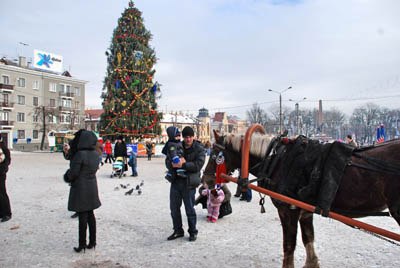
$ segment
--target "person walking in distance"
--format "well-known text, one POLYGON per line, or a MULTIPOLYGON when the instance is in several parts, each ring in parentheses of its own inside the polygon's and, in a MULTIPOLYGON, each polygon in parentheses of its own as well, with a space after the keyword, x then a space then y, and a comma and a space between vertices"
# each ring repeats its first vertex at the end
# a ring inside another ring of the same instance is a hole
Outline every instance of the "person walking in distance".
POLYGON ((148 156, 148 161, 151 161, 151 157, 153 152, 152 153, 153 149, 153 143, 152 145, 151 141, 147 141, 146 144, 146 152, 148 156))
POLYGON ((96 151, 99 155, 99 165, 103 166, 103 163, 104 165, 102 158, 103 160, 103 154, 104 148, 103 144, 99 141, 97 141, 95 148, 96 151))
POLYGON ((10 203, 9 198, 6 191, 6 174, 8 170, 8 168, 11 162, 11 159, 10 152, 3 140, 1 141, 0 142, 0 212, 1 222, 5 222, 11 219, 12 216, 10 203))
POLYGON ((101 204, 98 193, 98 189, 96 175, 98 169, 99 161, 98 154, 95 150, 97 139, 96 135, 90 131, 83 130, 80 135, 77 144, 77 151, 70 162, 70 167, 65 174, 64 177, 65 182, 70 183, 70 190, 68 204, 68 210, 77 212, 79 219, 79 243, 78 247, 74 247, 75 252, 81 252, 82 250, 95 248, 96 244, 96 221, 94 213, 94 210, 101 206, 101 204), (86 235, 87 227, 89 227, 89 244, 86 244, 86 235))
POLYGON ((194 132, 192 128, 187 126, 182 130, 184 153, 184 157, 180 158, 180 162, 171 164, 175 168, 183 168, 186 172, 186 178, 180 177, 176 175, 176 172, 172 172, 172 176, 170 190, 170 208, 174 233, 168 237, 168 240, 173 240, 184 236, 184 231, 182 227, 181 205, 183 201, 188 222, 189 241, 194 241, 197 239, 198 231, 196 227, 197 219, 196 212, 194 208, 196 188, 200 185, 200 173, 205 161, 205 152, 203 147, 200 142, 194 140, 194 132))
POLYGON ((110 164, 114 161, 112 153, 112 145, 109 139, 107 139, 104 146, 104 150, 106 154, 105 164, 106 162, 107 164, 107 160, 108 160, 110 164))

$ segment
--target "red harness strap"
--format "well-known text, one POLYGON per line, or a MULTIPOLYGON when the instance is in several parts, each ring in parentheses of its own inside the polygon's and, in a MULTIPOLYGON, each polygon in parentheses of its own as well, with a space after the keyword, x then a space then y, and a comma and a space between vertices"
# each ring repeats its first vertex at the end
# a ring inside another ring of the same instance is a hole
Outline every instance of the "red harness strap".
POLYGON ((226 166, 224 161, 222 164, 217 164, 216 171, 216 184, 226 183, 227 181, 221 177, 222 172, 223 173, 226 174, 226 166))

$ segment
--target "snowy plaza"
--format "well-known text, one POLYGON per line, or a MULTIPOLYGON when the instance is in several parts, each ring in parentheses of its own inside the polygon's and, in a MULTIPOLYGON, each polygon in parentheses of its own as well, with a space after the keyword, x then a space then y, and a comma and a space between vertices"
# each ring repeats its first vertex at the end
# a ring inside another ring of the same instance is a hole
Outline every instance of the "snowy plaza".
MULTIPOLYGON (((189 243, 187 232, 184 237, 170 242, 166 239, 172 232, 172 223, 169 210, 169 184, 164 178, 165 170, 163 158, 154 158, 150 161, 144 158, 138 158, 138 177, 130 177, 128 172, 122 179, 110 178, 111 164, 106 164, 101 167, 97 174, 101 207, 95 211, 97 219, 97 248, 77 254, 71 249, 78 244, 78 220, 70 218, 72 212, 67 211, 67 205, 69 186, 63 181, 62 177, 68 166, 61 153, 33 153, 11 152, 12 162, 7 177, 7 187, 13 214, 12 220, 0 224, 0 239, 1 243, 0 260, 0 267, 19 268, 40 267, 191 267, 280 267, 282 262, 282 232, 277 212, 267 197, 265 206, 266 214, 260 214, 258 193, 253 192, 253 200, 249 203, 232 198, 233 213, 214 223, 206 222, 207 211, 202 209, 200 205, 196 206, 199 233, 197 241, 189 243), (143 179, 144 183, 140 196, 135 190, 131 195, 124 195, 130 189, 136 187, 143 179), (121 188, 120 184, 129 185, 126 189, 121 188)), ((314 216, 315 228, 315 247, 322 267, 400 267, 399 247, 330 219, 314 216)), ((385 217, 371 218, 361 220, 398 233, 399 228, 393 219, 385 217)), ((295 258, 295 267, 303 267, 305 260, 305 252, 301 242, 301 236, 299 230, 295 258)), ((185 214, 182 207, 184 227, 186 232, 187 223, 185 214)), ((236 185, 229 183, 230 190, 234 193, 236 185)))

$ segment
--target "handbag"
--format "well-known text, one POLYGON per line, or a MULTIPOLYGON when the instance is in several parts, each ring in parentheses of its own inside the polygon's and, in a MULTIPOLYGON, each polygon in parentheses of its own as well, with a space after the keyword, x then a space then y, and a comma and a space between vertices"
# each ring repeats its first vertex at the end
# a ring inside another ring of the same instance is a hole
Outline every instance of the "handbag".
POLYGON ((220 207, 220 213, 218 218, 221 218, 232 213, 232 207, 230 203, 230 201, 226 201, 228 202, 223 202, 220 207))
POLYGON ((72 183, 74 180, 68 176, 70 170, 68 169, 64 175, 63 178, 66 183, 72 183))

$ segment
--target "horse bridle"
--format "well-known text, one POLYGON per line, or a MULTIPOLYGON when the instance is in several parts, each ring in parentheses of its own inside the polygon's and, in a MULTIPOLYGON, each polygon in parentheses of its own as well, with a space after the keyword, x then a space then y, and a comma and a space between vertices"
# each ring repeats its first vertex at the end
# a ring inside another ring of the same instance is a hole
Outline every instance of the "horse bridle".
MULTIPOLYGON (((224 157, 226 156, 223 155, 223 151, 226 150, 226 147, 222 145, 215 143, 213 144, 213 148, 215 147, 221 150, 220 151, 218 154, 221 154, 221 152, 224 157)), ((211 176, 215 176, 215 172, 212 173, 204 171, 203 174, 204 175, 211 176)), ((214 161, 217 161, 217 156, 215 156, 215 154, 209 157, 212 157, 214 161)), ((212 151, 214 151, 213 149, 212 151)))
MULTIPOLYGON (((211 156, 218 166, 218 157, 222 156, 223 157, 225 158, 224 152, 226 149, 226 147, 222 145, 215 143, 213 144, 213 148, 215 147, 219 149, 218 156, 215 155, 211 156)), ((271 150, 276 148, 276 142, 273 147, 272 144, 269 146, 268 151, 268 156, 271 151, 271 150)), ((258 168, 258 166, 262 163, 258 163, 253 166, 254 167, 249 167, 249 171, 258 168)), ((213 173, 208 172, 204 172, 203 175, 214 176, 215 174, 215 172, 213 173)), ((240 177, 240 174, 239 175, 240 177)))

